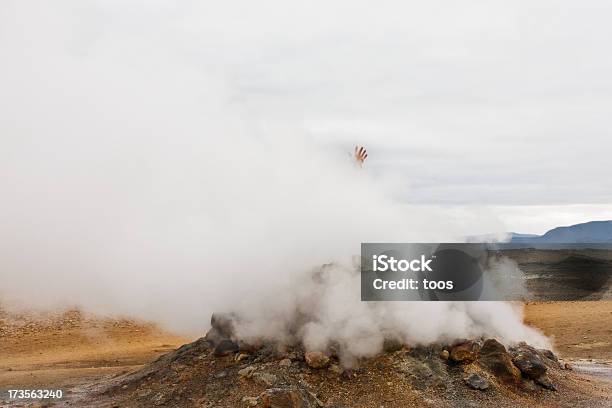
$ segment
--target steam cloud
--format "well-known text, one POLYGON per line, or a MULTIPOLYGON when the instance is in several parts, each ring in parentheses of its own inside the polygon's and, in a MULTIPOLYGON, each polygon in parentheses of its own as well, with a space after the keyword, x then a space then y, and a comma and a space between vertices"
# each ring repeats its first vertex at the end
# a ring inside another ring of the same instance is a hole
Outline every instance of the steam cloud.
MULTIPOLYGON (((542 345, 544 338, 522 324, 520 313, 505 303, 360 303, 358 279, 350 258, 359 252, 359 242, 419 242, 454 241, 466 231, 465 217, 452 218, 441 210, 401 204, 392 199, 384 184, 352 166, 342 153, 321 148, 296 120, 262 121, 250 107, 239 102, 232 80, 203 56, 192 57, 193 34, 176 29, 172 13, 166 22, 159 11, 140 14, 128 7, 121 12, 100 3, 3 3, 0 18, 0 47, 4 53, 0 71, 0 186, 3 195, 0 204, 0 298, 4 307, 52 308, 77 306, 93 312, 121 314, 154 320, 172 329, 198 333, 205 329, 212 311, 236 311, 244 318, 238 332, 245 337, 287 338, 299 317, 308 316, 297 334, 308 348, 322 348, 335 341, 343 346, 346 357, 375 354, 388 333, 415 344, 485 334, 507 341, 527 340, 542 345), (330 262, 319 281, 310 279, 312 268, 330 262)), ((498 227, 497 221, 468 214, 485 229, 498 227)))

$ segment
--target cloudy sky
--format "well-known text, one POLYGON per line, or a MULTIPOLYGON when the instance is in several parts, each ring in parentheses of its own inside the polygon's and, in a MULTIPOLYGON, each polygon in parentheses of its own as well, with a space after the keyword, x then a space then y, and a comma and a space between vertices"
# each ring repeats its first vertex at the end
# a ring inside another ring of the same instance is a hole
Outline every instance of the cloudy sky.
MULTIPOLYGON (((445 207, 454 212, 472 206, 497 215, 512 231, 541 233, 550 227, 595 219, 612 219, 612 179, 609 175, 612 141, 612 55, 609 50, 612 33, 612 4, 606 1, 475 1, 471 2, 259 1, 148 1, 80 1, 68 2, 3 1, 0 7, 1 83, 6 91, 0 95, 0 143, 14 146, 44 111, 47 121, 71 106, 53 102, 58 95, 71 95, 60 86, 81 70, 72 65, 85 63, 90 83, 111 72, 117 91, 137 92, 120 72, 128 65, 148 79, 147 99, 174 86, 166 79, 183 75, 183 68, 207 76, 206 87, 192 83, 197 92, 206 93, 210 87, 223 88, 219 102, 258 126, 253 138, 268 130, 289 129, 303 133, 316 144, 342 155, 358 143, 366 146, 370 152, 366 170, 393 186, 396 196, 410 204, 445 207), (169 64, 159 79, 148 72, 161 60, 180 61, 181 71, 169 64)), ((195 98, 174 101, 188 110, 194 109, 195 98)))

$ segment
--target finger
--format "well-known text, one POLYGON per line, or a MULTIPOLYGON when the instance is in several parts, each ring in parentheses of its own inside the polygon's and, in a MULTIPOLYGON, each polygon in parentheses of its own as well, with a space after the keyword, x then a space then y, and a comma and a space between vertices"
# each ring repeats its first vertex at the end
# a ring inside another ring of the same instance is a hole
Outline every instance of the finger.
POLYGON ((366 161, 364 160, 368 157, 367 153, 366 153, 363 158, 363 161, 366 161))

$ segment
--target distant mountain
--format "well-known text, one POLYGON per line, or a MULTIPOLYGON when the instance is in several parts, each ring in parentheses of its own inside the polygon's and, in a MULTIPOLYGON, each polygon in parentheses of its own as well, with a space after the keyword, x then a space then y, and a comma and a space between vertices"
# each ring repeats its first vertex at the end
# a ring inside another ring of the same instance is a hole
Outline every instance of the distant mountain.
POLYGON ((553 228, 541 236, 526 234, 520 234, 510 233, 510 243, 524 243, 528 242, 535 243, 612 243, 612 220, 606 221, 593 221, 569 226, 553 228))
POLYGON ((466 236, 465 238, 467 243, 481 243, 485 242, 490 243, 496 243, 519 242, 532 242, 534 238, 538 238, 541 236, 534 234, 524 234, 509 232, 510 233, 486 234, 474 235, 466 236))
POLYGON ((541 237, 540 236, 536 234, 525 234, 510 232, 508 235, 507 239, 511 242, 530 242, 537 238, 541 237))

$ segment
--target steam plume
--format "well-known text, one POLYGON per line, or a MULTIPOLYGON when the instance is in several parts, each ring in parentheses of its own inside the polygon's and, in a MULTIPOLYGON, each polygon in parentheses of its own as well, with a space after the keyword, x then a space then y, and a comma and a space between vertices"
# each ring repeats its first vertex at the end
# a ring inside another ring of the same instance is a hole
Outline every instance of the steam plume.
MULTIPOLYGON (((211 311, 239 311, 244 317, 243 336, 284 337, 298 310, 313 316, 298 334, 309 348, 320 348, 332 341, 344 344, 348 355, 368 355, 379 349, 383 332, 393 331, 408 342, 423 342, 488 333, 509 340, 542 338, 523 324, 510 305, 394 303, 373 306, 360 302, 357 281, 349 259, 358 252, 360 241, 451 241, 465 233, 465 221, 438 210, 401 204, 368 174, 347 164, 337 152, 322 148, 293 120, 263 123, 249 105, 236 100, 235 83, 205 58, 190 58, 202 39, 195 39, 156 12, 135 13, 129 6, 121 12, 97 2, 59 6, 46 3, 4 2, 0 16, 0 46, 4 54, 0 70, 0 186, 3 194, 0 204, 0 297, 5 305, 47 308, 77 306, 93 312, 123 314, 157 321, 172 329, 193 332, 205 330, 211 311), (335 261, 318 285, 308 280, 312 267, 335 261)), ((496 224, 495 219, 479 219, 484 231, 496 224)))

